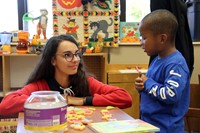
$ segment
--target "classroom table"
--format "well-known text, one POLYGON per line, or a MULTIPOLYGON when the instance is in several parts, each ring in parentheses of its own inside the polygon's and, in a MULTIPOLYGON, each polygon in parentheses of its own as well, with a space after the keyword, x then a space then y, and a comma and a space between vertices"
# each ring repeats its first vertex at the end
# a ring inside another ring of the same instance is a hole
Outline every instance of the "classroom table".
MULTIPOLYGON (((121 120, 134 120, 134 118, 133 118, 126 113, 120 109, 116 107, 108 111, 112 114, 112 118, 114 119, 121 120)), ((86 118, 88 119, 92 119, 94 123, 95 122, 100 122, 105 121, 107 120, 102 120, 102 115, 100 111, 103 109, 106 109, 106 107, 95 107, 93 106, 91 107, 96 109, 91 116, 87 116, 86 118)), ((17 133, 26 133, 26 130, 24 128, 24 113, 22 112, 19 113, 18 122, 17 129, 17 133)), ((92 131, 87 125, 86 128, 84 130, 80 131, 75 130, 70 128, 69 126, 68 129, 67 133, 92 133, 95 131, 92 131)))

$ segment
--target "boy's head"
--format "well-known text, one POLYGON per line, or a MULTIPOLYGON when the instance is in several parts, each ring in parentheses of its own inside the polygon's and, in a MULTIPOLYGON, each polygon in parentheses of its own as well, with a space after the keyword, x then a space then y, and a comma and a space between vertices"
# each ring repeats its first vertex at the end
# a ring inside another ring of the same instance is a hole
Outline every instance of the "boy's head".
POLYGON ((149 56, 156 54, 158 54, 162 51, 165 50, 168 45, 174 46, 173 45, 175 44, 175 40, 178 27, 178 23, 176 18, 170 11, 162 9, 160 9, 152 12, 145 16, 142 20, 139 28, 142 39, 141 42, 144 48, 149 56), (150 50, 149 51, 150 53, 147 52, 148 48, 152 49, 150 50))

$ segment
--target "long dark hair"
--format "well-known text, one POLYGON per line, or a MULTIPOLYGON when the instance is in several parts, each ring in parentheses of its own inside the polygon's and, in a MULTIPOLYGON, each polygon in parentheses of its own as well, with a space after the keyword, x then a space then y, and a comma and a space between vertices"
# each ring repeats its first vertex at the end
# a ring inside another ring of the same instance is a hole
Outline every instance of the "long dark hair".
MULTIPOLYGON (((62 41, 68 41, 74 43, 78 48, 78 44, 76 40, 70 35, 57 35, 59 36, 54 36, 50 38, 47 42, 43 51, 40 59, 34 70, 31 74, 26 84, 32 83, 37 81, 40 80, 46 80, 54 78, 55 73, 55 69, 53 65, 51 63, 52 58, 55 56, 57 49, 59 45, 62 41)), ((87 73, 84 66, 83 58, 81 58, 78 69, 77 73, 74 75, 70 75, 69 78, 70 82, 70 86, 72 86, 72 90, 74 91, 76 97, 77 96, 86 96, 90 95, 87 79, 88 74, 87 73)))

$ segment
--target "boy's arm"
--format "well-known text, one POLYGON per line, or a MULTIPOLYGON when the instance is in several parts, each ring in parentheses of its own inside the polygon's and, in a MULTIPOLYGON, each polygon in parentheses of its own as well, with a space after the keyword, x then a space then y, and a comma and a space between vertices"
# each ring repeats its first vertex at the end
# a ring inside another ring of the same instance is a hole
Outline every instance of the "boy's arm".
POLYGON ((190 80, 189 73, 188 73, 179 65, 173 65, 175 66, 168 67, 165 73, 163 73, 163 77, 165 74, 165 78, 164 83, 159 83, 155 81, 151 78, 148 78, 144 83, 144 92, 146 92, 153 97, 158 99, 163 102, 167 104, 172 104, 177 102, 180 98, 182 94, 185 89, 189 89, 190 80))

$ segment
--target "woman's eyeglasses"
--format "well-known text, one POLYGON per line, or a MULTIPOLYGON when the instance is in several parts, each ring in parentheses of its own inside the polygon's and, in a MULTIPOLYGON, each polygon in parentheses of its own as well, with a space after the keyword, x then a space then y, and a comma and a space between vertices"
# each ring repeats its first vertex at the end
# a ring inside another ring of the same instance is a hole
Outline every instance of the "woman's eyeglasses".
POLYGON ((80 60, 82 56, 82 53, 80 52, 76 52, 74 55, 72 52, 68 51, 69 52, 66 52, 62 54, 55 54, 58 55, 63 55, 66 60, 66 61, 70 62, 73 61, 75 55, 78 61, 79 60, 80 60))

